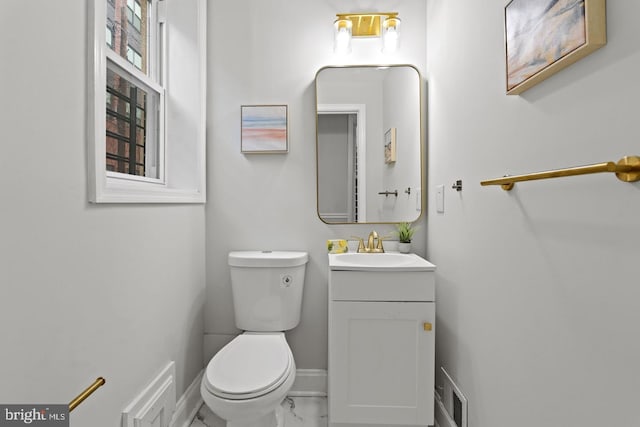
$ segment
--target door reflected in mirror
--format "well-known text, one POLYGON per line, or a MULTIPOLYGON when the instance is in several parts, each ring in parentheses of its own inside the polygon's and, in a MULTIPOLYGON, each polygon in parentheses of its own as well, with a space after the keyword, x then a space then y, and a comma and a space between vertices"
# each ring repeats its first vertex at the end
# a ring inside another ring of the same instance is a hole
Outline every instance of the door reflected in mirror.
POLYGON ((421 78, 417 68, 407 65, 388 66, 323 67, 316 75, 317 129, 317 208, 320 219, 326 223, 387 223, 416 221, 422 212, 423 151, 421 117, 421 78))

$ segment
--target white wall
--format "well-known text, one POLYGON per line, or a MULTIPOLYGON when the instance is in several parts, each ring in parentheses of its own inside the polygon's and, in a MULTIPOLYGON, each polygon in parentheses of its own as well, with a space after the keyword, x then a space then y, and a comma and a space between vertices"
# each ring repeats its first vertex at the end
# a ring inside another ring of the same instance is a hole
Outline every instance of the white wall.
POLYGON ((67 403, 99 376, 105 376, 107 383, 70 415, 73 426, 111 427, 119 425, 121 411, 170 360, 176 360, 178 397, 202 368, 203 299, 204 287, 204 206, 89 205, 87 201, 85 132, 86 112, 86 2, 79 0, 60 2, 10 0, 3 2, 0 17, 2 62, 0 66, 0 127, 1 131, 0 182, 2 205, 0 212, 0 379, 0 403, 67 403))
MULTIPOLYGON (((205 359, 209 357, 235 333, 227 259, 228 251, 238 249, 298 249, 310 251, 310 261, 308 265, 301 323, 288 337, 298 368, 326 368, 327 312, 327 270, 326 239, 355 235, 366 236, 373 229, 386 234, 392 230, 391 225, 326 225, 316 215, 315 115, 314 77, 322 66, 344 63, 333 55, 333 23, 336 13, 367 10, 398 11, 403 21, 403 37, 401 51, 391 58, 380 54, 376 40, 353 40, 353 53, 348 60, 352 64, 411 63, 424 73, 426 41, 426 3, 422 0, 363 0, 359 1, 307 0, 296 1, 274 0, 237 0, 209 3, 209 42, 208 131, 208 156, 207 255, 207 295, 205 319, 205 359), (244 155, 240 153, 240 104, 289 104, 289 127, 290 149, 287 155, 244 155)), ((424 234, 427 226, 422 226, 415 247, 418 252, 424 252, 424 234)))
POLYGON ((495 187, 480 187, 479 181, 495 177, 614 160, 626 155, 638 155, 640 124, 638 113, 640 57, 640 27, 637 23, 640 3, 607 1, 608 45, 519 96, 506 96, 503 30, 504 1, 429 0, 427 14, 427 58, 429 89, 429 226, 427 237, 429 258, 438 266, 437 366, 444 366, 469 398, 469 426, 480 427, 586 426, 639 426, 640 341, 638 335, 640 290, 637 277, 640 194, 640 184, 621 183, 612 175, 595 175, 517 184, 510 193, 495 187), (445 184, 445 214, 436 214, 433 189, 436 184, 445 184), (454 180, 462 178, 464 189, 460 194, 450 188, 454 180))
POLYGON ((420 164, 421 146, 420 142, 421 128, 415 124, 419 122, 421 101, 419 92, 414 89, 419 86, 419 80, 418 73, 412 68, 389 68, 384 80, 383 91, 384 106, 383 123, 383 133, 391 128, 396 128, 396 161, 385 165, 382 157, 377 163, 384 164, 382 172, 382 189, 398 191, 398 196, 379 198, 380 217, 399 222, 417 218, 421 212, 415 208, 420 205, 419 190, 422 186, 420 164))

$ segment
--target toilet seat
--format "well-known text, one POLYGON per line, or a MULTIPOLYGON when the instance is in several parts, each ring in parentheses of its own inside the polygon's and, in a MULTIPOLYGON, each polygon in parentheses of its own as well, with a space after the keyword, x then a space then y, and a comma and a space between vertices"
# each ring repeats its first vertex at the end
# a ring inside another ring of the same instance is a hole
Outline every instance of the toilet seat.
POLYGON ((204 383, 208 391, 221 398, 233 400, 246 400, 267 394, 280 386, 286 380, 290 373, 292 364, 292 355, 283 333, 245 333, 238 336, 217 353, 208 364, 205 374, 204 383))

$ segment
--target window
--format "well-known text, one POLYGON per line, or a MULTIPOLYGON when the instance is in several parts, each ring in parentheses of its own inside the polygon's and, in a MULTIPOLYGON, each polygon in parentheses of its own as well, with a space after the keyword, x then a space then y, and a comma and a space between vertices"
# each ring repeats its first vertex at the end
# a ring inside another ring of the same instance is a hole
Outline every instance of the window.
POLYGON ((107 171, 146 177, 157 178, 157 162, 155 145, 147 149, 147 140, 152 133, 147 132, 147 126, 154 128, 155 119, 147 117, 147 108, 155 109, 159 100, 141 88, 137 87, 111 69, 107 69, 106 136, 106 167, 107 171))
POLYGON ((129 46, 127 46, 127 60, 140 70, 142 70, 142 57, 133 47, 129 46))
POLYGON ((113 32, 110 25, 107 25, 106 30, 106 42, 109 47, 113 47, 113 32))
POLYGON ((136 0, 127 0, 127 16, 128 22, 132 24, 139 33, 141 30, 141 25, 143 13, 142 12, 142 7, 140 3, 136 0))
POLYGON ((163 125, 164 89, 158 70, 163 59, 159 41, 164 29, 157 8, 158 1, 142 0, 144 7, 136 0, 115 0, 106 2, 107 31, 115 27, 115 44, 107 39, 106 64, 106 107, 105 111, 106 123, 106 146, 105 153, 106 171, 113 177, 124 179, 123 174, 153 180, 162 180, 164 171, 159 166, 163 164, 161 130, 163 125), (150 24, 147 31, 140 33, 142 13, 150 24), (143 56, 140 51, 156 54, 143 56), (127 19, 123 19, 122 11, 126 11, 127 19), (149 56, 156 60, 148 61, 149 56))
POLYGON ((89 0, 91 61, 90 78, 92 89, 90 94, 89 159, 90 201, 95 202, 204 202, 204 169, 205 52, 206 0, 89 0), (165 52, 171 48, 177 51, 190 50, 198 53, 189 60, 174 64, 169 63, 165 52), (177 81, 194 82, 186 86, 175 84, 172 94, 173 104, 167 105, 167 83, 164 76, 169 74, 177 81), (167 117, 171 119, 173 140, 168 140, 167 117), (167 28, 173 28, 180 37, 170 39, 167 28), (171 175, 167 174, 167 164, 171 164, 171 175))
POLYGON ((113 40, 111 44, 107 38, 107 46, 111 48, 112 52, 126 59, 131 63, 135 65, 134 59, 138 60, 137 68, 142 71, 150 78, 160 82, 156 72, 162 61, 161 56, 162 50, 159 41, 164 32, 164 23, 158 8, 159 0, 144 0, 140 3, 134 0, 113 0, 113 4, 110 0, 106 4, 107 30, 113 33, 113 40), (149 60, 157 60, 156 64, 149 66, 149 60))

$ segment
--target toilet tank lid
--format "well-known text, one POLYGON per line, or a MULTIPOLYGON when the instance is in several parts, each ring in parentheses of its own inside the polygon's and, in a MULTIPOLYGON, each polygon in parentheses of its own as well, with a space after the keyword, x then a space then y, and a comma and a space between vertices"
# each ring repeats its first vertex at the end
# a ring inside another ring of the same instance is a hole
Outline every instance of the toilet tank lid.
POLYGON ((234 251, 229 253, 228 258, 228 262, 230 266, 247 267, 290 267, 303 265, 308 262, 308 253, 301 251, 234 251))

